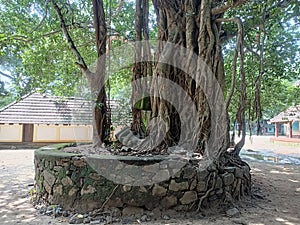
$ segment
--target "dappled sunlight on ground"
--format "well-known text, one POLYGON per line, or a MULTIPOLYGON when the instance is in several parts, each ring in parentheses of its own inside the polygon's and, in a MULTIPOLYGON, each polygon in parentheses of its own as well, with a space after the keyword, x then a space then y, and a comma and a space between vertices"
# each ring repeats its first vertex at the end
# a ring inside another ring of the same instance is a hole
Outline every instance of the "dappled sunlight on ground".
POLYGON ((33 206, 30 202, 30 198, 29 193, 34 181, 33 178, 34 173, 33 160, 33 150, 20 151, 18 150, 5 150, 5 155, 2 149, 0 152, 1 155, 0 160, 0 178, 1 182, 0 187, 0 224, 6 225, 11 224, 27 224, 29 225, 48 224, 48 222, 43 220, 42 217, 37 218, 36 211, 33 206))
MULTIPOLYGON (((254 185, 253 190, 257 190, 255 199, 252 198, 244 199, 244 203, 238 207, 241 213, 240 217, 229 217, 224 214, 216 215, 208 215, 200 219, 196 219, 191 217, 186 217, 182 219, 171 219, 168 221, 153 221, 141 223, 147 225, 163 225, 170 224, 184 225, 188 224, 193 225, 224 225, 240 224, 255 225, 300 225, 300 166, 292 165, 286 165, 262 162, 250 161, 252 176, 254 185)), ((33 150, 0 150, 0 224, 8 225, 25 224, 30 225, 56 224, 67 225, 66 219, 53 218, 46 216, 38 215, 36 211, 30 202, 29 192, 34 181, 33 150)), ((137 221, 130 224, 141 224, 137 221)))
POLYGON ((253 219, 257 221, 262 222, 266 224, 293 225, 300 225, 300 214, 299 216, 300 208, 300 193, 296 191, 299 187, 300 175, 300 167, 292 165, 276 165, 269 163, 258 163, 254 162, 249 164, 253 167, 253 179, 257 184, 261 185, 262 193, 265 194, 267 201, 262 203, 258 205, 263 210, 262 215, 264 216, 260 216, 260 219, 253 219), (264 172, 258 170, 257 167, 261 168, 264 172), (264 221, 268 220, 268 222, 264 221))
MULTIPOLYGON (((271 142, 270 140, 271 136, 256 136, 254 135, 250 138, 248 135, 246 138, 244 147, 245 149, 260 150, 270 150, 275 153, 280 154, 284 154, 289 155, 296 156, 300 157, 300 144, 287 143, 281 142, 280 143, 276 142, 271 142)), ((237 137, 236 142, 239 140, 237 137)))

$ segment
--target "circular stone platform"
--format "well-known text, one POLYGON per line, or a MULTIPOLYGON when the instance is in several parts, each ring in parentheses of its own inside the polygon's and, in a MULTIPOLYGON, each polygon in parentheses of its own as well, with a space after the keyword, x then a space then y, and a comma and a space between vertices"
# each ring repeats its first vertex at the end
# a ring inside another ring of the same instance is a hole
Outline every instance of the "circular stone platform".
MULTIPOLYGON (((35 173, 36 189, 38 200, 42 200, 49 204, 61 205, 66 210, 72 209, 80 212, 84 212, 103 207, 108 208, 117 207, 121 209, 128 206, 140 207, 144 209, 151 210, 158 208, 163 210, 171 208, 182 209, 197 208, 200 202, 201 207, 217 204, 224 201, 225 197, 231 196, 237 198, 250 191, 250 169, 246 164, 239 167, 227 166, 221 169, 212 164, 205 170, 199 170, 196 163, 192 161, 188 161, 181 169, 174 174, 172 174, 173 169, 166 166, 161 167, 164 172, 159 174, 166 174, 166 180, 159 182, 158 173, 152 170, 152 180, 157 179, 158 183, 143 186, 137 185, 117 184, 103 176, 90 166, 90 162, 85 155, 64 152, 58 149, 65 147, 67 145, 54 145, 41 148, 35 151, 35 173)), ((109 155, 95 155, 91 156, 98 160, 96 162, 104 167, 111 165, 110 160, 119 160, 125 163, 129 167, 133 165, 158 162, 163 159, 159 157, 148 157, 145 163, 145 157, 133 157, 109 155)), ((124 180, 128 177, 123 175, 124 180)), ((124 170, 124 165, 120 170, 124 170)))

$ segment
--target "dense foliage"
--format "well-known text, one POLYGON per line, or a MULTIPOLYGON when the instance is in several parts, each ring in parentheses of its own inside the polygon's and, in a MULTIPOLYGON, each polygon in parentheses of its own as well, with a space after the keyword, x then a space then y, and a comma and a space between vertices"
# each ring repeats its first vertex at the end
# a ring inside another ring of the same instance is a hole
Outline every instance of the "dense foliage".
MULTIPOLYGON (((74 95, 78 90, 78 86, 83 78, 82 74, 75 64, 73 55, 65 41, 58 21, 50 1, 35 0, 9 1, 0 0, 0 7, 0 80, 5 81, 5 86, 2 85, 1 98, 4 105, 11 100, 13 96, 19 97, 35 89, 42 91, 48 91, 56 95, 74 95)), ((226 12, 225 18, 240 16, 245 25, 245 68, 247 80, 247 119, 254 120, 258 117, 269 118, 290 105, 299 103, 299 89, 294 87, 293 83, 300 78, 299 71, 299 1, 279 1, 267 0, 262 2, 250 1, 242 6, 226 12), (255 96, 257 80, 261 78, 260 97, 262 116, 257 111, 257 103, 255 96)), ((77 47, 89 66, 95 62, 96 54, 94 40, 94 31, 92 17, 92 7, 89 1, 58 0, 58 3, 62 10, 69 31, 77 47)), ((135 39, 134 30, 134 20, 135 6, 133 1, 113 0, 104 1, 109 34, 112 38, 111 47, 120 45, 125 41, 131 41, 135 39)), ((226 31, 227 39, 223 49, 225 59, 226 79, 226 91, 230 88, 235 40, 234 34, 237 30, 235 23, 224 23, 224 32, 226 31)), ((111 98, 120 98, 125 95, 129 98, 128 88, 131 80, 131 67, 110 76, 111 98)), ((238 99, 239 78, 238 77, 235 91, 230 109, 231 117, 234 121, 238 99)), ((153 6, 150 10, 150 37, 155 37, 157 32, 153 6)))

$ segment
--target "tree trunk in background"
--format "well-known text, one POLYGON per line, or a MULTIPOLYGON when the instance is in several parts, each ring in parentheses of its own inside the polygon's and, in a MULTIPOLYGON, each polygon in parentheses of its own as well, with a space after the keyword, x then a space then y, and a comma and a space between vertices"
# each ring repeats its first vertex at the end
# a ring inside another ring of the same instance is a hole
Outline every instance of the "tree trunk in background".
MULTIPOLYGON (((220 84, 222 90, 224 91, 225 82, 224 73, 224 66, 220 43, 220 23, 215 22, 215 19, 224 17, 222 13, 215 16, 211 14, 213 8, 223 1, 197 0, 175 0, 171 1, 159 0, 153 0, 153 4, 157 15, 158 31, 158 40, 170 42, 184 47, 198 55, 207 66, 211 69, 212 73, 220 84)), ((194 102, 197 110, 197 119, 200 123, 200 127, 195 127, 196 133, 197 145, 196 152, 203 153, 207 143, 210 133, 211 125, 211 113, 204 93, 190 76, 177 68, 169 65, 165 65, 157 61, 155 66, 156 72, 155 76, 163 77, 181 86, 194 102)), ((180 136, 180 127, 181 125, 179 115, 171 104, 161 98, 154 98, 151 104, 153 116, 160 116, 166 123, 169 130, 161 146, 162 149, 177 144, 180 136)), ((154 79, 152 85, 152 91, 159 95, 159 88, 163 84, 158 84, 154 79)), ((164 46, 159 46, 156 58, 158 60, 164 46)), ((222 148, 227 149, 229 142, 229 136, 225 142, 222 148)), ((184 109, 188 115, 190 106, 185 104, 184 109)), ((201 80, 197 78, 202 74, 196 74, 196 80, 201 80)), ((176 92, 172 95, 176 99, 176 92)))
POLYGON ((108 141, 110 125, 108 121, 107 108, 107 100, 105 88, 105 75, 106 57, 105 59, 106 50, 107 30, 105 20, 105 16, 103 4, 103 0, 93 0, 94 24, 95 31, 96 37, 96 42, 98 57, 97 66, 95 74, 88 76, 89 78, 93 101, 95 105, 93 111, 93 127, 94 125, 93 134, 93 139, 94 145, 100 146, 103 142, 108 141))
POLYGON ((63 34, 73 54, 77 58, 76 65, 80 68, 87 78, 90 85, 93 104, 93 142, 95 146, 100 146, 103 142, 108 141, 110 130, 110 123, 108 119, 107 110, 107 100, 106 96, 105 87, 106 51, 107 30, 105 20, 105 16, 103 4, 103 0, 92 0, 94 19, 93 17, 94 26, 96 37, 96 44, 98 56, 96 72, 94 73, 90 71, 84 59, 76 47, 69 32, 61 9, 58 5, 55 0, 50 0, 57 14, 63 34))
POLYGON ((141 78, 147 77, 147 75, 152 73, 151 68, 151 64, 143 61, 144 54, 149 54, 150 49, 147 48, 147 46, 141 45, 140 42, 144 40, 149 40, 149 0, 136 0, 135 28, 135 60, 136 62, 133 67, 132 86, 131 106, 132 110, 132 120, 131 129, 135 135, 141 138, 145 137, 146 130, 143 122, 142 110, 145 102, 141 99, 137 99, 137 96, 142 96, 143 91, 148 91, 144 89, 146 89, 147 85, 145 79, 141 82, 141 78), (139 107, 137 107, 137 103, 139 103, 139 107))

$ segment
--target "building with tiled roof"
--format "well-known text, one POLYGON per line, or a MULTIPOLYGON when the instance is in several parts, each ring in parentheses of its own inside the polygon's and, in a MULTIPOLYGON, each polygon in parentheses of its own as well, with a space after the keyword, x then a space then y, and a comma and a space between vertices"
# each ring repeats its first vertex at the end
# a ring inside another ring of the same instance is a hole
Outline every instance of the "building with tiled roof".
POLYGON ((288 138, 300 138, 300 104, 298 105, 289 107, 288 109, 280 113, 276 116, 270 120, 270 122, 275 124, 275 136, 278 137, 278 125, 280 124, 284 124, 285 129, 285 133, 288 138))
POLYGON ((48 94, 31 93, 1 109, 0 110, 0 142, 74 142, 72 141, 88 142, 92 140, 92 114, 90 102, 80 97, 65 98, 52 96, 48 94))

